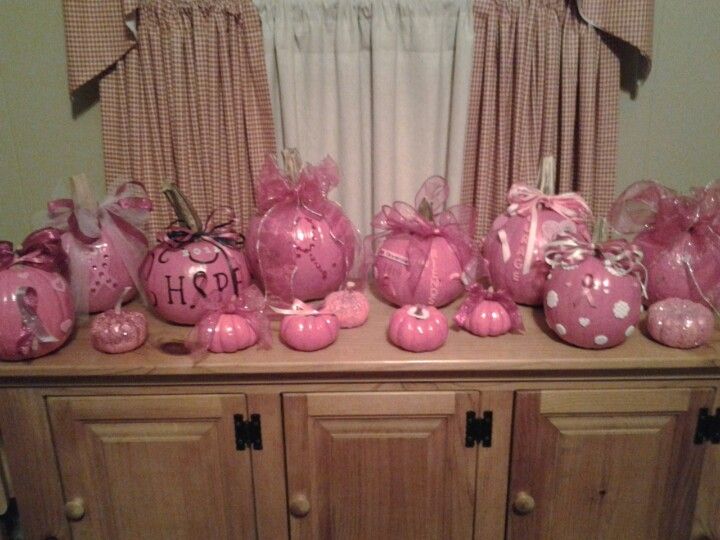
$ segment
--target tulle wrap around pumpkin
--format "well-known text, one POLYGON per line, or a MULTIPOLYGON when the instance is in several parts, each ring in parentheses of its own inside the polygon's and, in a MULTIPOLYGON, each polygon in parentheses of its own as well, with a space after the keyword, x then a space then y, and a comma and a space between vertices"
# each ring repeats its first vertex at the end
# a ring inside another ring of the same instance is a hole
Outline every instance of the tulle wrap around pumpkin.
POLYGON ((199 349, 217 353, 231 353, 242 350, 257 344, 259 348, 266 349, 270 348, 272 341, 269 320, 265 313, 266 303, 263 295, 255 285, 251 285, 226 301, 220 300, 220 292, 215 292, 210 300, 204 302, 205 313, 197 324, 188 341, 191 349, 199 349))
POLYGON ((178 221, 158 235, 159 244, 148 253, 140 269, 140 277, 144 291, 151 306, 160 317, 175 324, 193 325, 201 319, 204 313, 204 301, 217 292, 220 301, 227 301, 248 286, 251 281, 250 275, 242 248, 243 238, 235 228, 236 219, 233 211, 225 206, 215 210, 203 224, 189 202, 175 186, 170 186, 164 191, 178 215, 178 221))
POLYGON ((327 199, 328 194, 340 181, 337 165, 329 156, 317 165, 302 164, 297 152, 285 152, 288 171, 281 170, 272 156, 267 158, 256 187, 256 199, 259 214, 250 221, 247 236, 247 254, 254 275, 264 288, 267 296, 277 302, 288 304, 297 299, 305 301, 323 298, 340 287, 347 279, 353 265, 362 258, 355 252, 361 248, 357 230, 338 204, 327 199))
POLYGON ((475 212, 470 206, 459 205, 446 209, 446 203, 449 191, 446 179, 437 176, 427 179, 416 195, 414 206, 400 201, 382 207, 381 211, 373 218, 372 226, 376 232, 372 239, 375 244, 373 273, 379 294, 394 305, 417 304, 432 306, 444 306, 459 297, 464 292, 464 283, 474 281, 477 268, 477 252, 471 236, 474 225, 475 212))
POLYGON ((703 304, 720 311, 720 179, 704 188, 695 189, 691 195, 684 196, 653 181, 644 181, 633 184, 615 201, 609 215, 609 223, 619 233, 635 236, 633 241, 644 254, 643 262, 648 272, 647 290, 649 303, 672 297, 687 299, 703 304))
POLYGON ((18 251, 14 253, 12 243, 5 241, 0 242, 0 336, 0 359, 8 361, 26 360, 45 355, 61 347, 71 334, 74 324, 74 306, 70 287, 64 276, 67 272, 67 260, 61 244, 61 230, 47 228, 35 232, 27 237, 18 251))
POLYGON ((470 286, 467 297, 458 309, 454 319, 459 326, 480 337, 497 336, 510 332, 524 332, 524 327, 521 315, 517 306, 505 291, 495 291, 491 289, 486 289, 477 284, 470 286))
POLYGON ((48 210, 51 225, 63 231, 62 244, 68 256, 70 280, 76 308, 79 313, 95 313, 111 309, 129 286, 131 292, 124 297, 127 302, 135 296, 139 284, 138 270, 147 252, 148 244, 143 228, 153 207, 143 185, 137 182, 124 182, 98 205, 90 193, 85 176, 73 177, 73 199, 59 199, 48 202, 48 210))
POLYGON ((532 306, 542 304, 542 292, 545 280, 550 268, 544 258, 544 246, 562 232, 575 233, 589 241, 589 237, 586 222, 592 218, 590 209, 582 198, 574 193, 547 195, 540 190, 523 184, 512 185, 508 195, 509 207, 493 223, 483 245, 483 255, 487 262, 490 280, 495 287, 507 291, 515 302, 532 306))

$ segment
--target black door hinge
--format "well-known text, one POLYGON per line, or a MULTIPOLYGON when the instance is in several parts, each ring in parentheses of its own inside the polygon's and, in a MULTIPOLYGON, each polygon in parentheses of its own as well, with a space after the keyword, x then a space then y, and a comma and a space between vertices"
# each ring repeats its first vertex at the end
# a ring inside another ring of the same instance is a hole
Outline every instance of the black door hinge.
POLYGON ((481 418, 477 418, 475 411, 468 411, 466 414, 466 435, 465 446, 469 448, 474 447, 477 442, 483 447, 491 447, 492 441, 492 419, 493 415, 492 411, 484 411, 481 418))
POLYGON ((262 450, 261 418, 259 414, 252 414, 249 421, 245 421, 243 414, 234 414, 234 420, 235 432, 236 450, 242 451, 249 447, 255 450, 262 450))
POLYGON ((715 415, 711 415, 708 408, 703 408, 699 410, 698 421, 694 441, 695 444, 702 444, 708 440, 711 444, 720 444, 720 408, 717 409, 715 415))

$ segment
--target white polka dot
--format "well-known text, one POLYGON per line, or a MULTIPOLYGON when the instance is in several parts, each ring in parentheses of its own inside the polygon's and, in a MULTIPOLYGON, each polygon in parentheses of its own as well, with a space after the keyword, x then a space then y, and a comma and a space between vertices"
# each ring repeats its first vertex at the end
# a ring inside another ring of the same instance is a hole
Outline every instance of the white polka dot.
POLYGON ((558 335, 563 336, 567 333, 567 331, 565 327, 561 324, 559 323, 555 325, 555 331, 556 331, 558 335))
POLYGON ((626 329, 625 334, 626 338, 627 337, 631 336, 634 332, 635 330, 635 326, 630 326, 626 329))
POLYGON ((614 316, 618 319, 623 319, 627 317, 630 311, 630 307, 628 303, 622 300, 615 302, 613 308, 613 312, 614 316))
POLYGON ((590 319, 589 318, 581 317, 578 320, 579 324, 583 327, 588 327, 590 323, 590 319))
POLYGON ((558 295, 555 290, 551 290, 547 292, 546 300, 547 306, 551 308, 555 308, 558 304, 559 299, 558 295))
POLYGON ((604 345, 608 342, 608 338, 604 335, 596 335, 594 339, 594 343, 598 345, 604 345))

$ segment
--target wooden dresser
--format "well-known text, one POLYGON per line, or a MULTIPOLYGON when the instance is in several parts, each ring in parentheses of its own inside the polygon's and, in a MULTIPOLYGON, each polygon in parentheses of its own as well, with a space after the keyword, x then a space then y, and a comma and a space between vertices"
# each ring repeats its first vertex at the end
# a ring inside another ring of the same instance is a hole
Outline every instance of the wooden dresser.
POLYGON ((720 332, 710 346, 686 352, 663 347, 638 334, 616 349, 592 352, 565 345, 545 330, 541 311, 523 310, 526 334, 483 339, 453 330, 445 347, 434 353, 412 355, 387 344, 384 331, 392 308, 373 299, 370 320, 363 328, 343 331, 335 345, 314 354, 290 351, 276 340, 272 350, 197 357, 160 352, 159 344, 182 338, 188 329, 167 326, 151 318, 151 342, 138 351, 113 357, 93 351, 85 328, 61 352, 32 362, 0 365, 0 429, 25 538, 140 539, 403 539, 619 539, 720 538, 720 443, 720 422, 714 411, 720 407, 720 332))

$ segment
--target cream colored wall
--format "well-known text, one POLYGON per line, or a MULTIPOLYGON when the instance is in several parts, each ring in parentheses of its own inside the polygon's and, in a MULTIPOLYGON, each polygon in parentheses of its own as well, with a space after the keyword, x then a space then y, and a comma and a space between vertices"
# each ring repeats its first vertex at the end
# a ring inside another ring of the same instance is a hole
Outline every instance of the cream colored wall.
MULTIPOLYGON (((72 105, 67 93, 63 24, 60 0, 0 0, 0 238, 18 241, 35 226, 45 204, 70 174, 85 170, 99 187, 102 183, 102 159, 99 105, 92 103, 93 89, 72 105)), ((720 8, 719 0, 656 0, 654 63, 649 77, 632 98, 626 91, 621 98, 618 167, 618 190, 635 180, 651 177, 677 188, 703 184, 720 176, 720 8)))

